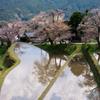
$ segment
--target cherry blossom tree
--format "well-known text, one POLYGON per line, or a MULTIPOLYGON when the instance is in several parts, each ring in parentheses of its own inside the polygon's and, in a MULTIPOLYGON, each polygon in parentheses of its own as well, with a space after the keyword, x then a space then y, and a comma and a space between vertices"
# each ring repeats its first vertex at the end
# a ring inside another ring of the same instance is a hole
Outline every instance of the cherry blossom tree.
POLYGON ((1 43, 6 42, 8 47, 12 44, 10 43, 12 43, 18 40, 18 39, 22 33, 22 30, 23 26, 18 26, 16 22, 16 26, 13 22, 13 24, 11 23, 10 25, 2 27, 1 29, 0 27, 0 39, 1 43))
POLYGON ((84 17, 82 21, 79 25, 78 30, 82 33, 83 33, 82 37, 82 41, 85 42, 93 40, 91 39, 96 39, 98 43, 99 47, 100 45, 100 9, 93 9, 87 13, 86 17, 84 17))
POLYGON ((37 40, 40 40, 40 42, 43 41, 45 42, 48 41, 52 44, 59 42, 63 41, 61 40, 66 40, 70 39, 72 35, 70 31, 70 27, 67 25, 63 23, 53 23, 45 27, 39 31, 38 30, 38 34, 37 31, 35 35, 34 33, 34 38, 35 36, 37 40))

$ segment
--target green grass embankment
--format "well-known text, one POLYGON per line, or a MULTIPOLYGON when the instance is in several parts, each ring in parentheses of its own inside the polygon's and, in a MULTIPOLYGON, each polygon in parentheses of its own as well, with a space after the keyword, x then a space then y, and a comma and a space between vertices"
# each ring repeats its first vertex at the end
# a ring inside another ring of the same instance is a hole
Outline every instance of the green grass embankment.
POLYGON ((46 51, 50 54, 57 55, 62 54, 66 55, 70 55, 75 51, 76 47, 76 45, 72 44, 56 44, 52 45, 48 44, 44 44, 42 45, 38 45, 38 47, 39 47, 46 51))
POLYGON ((100 88, 100 74, 97 68, 97 66, 93 59, 92 59, 91 55, 88 51, 88 48, 84 48, 83 46, 82 50, 83 54, 89 65, 92 72, 94 76, 94 78, 96 82, 98 87, 100 88))
POLYGON ((1 87, 7 74, 20 63, 20 61, 15 52, 14 53, 14 49, 16 44, 17 43, 13 44, 12 45, 8 50, 5 56, 8 55, 9 55, 10 58, 14 60, 15 63, 9 68, 6 68, 6 66, 0 74, 0 90, 1 88, 1 87))

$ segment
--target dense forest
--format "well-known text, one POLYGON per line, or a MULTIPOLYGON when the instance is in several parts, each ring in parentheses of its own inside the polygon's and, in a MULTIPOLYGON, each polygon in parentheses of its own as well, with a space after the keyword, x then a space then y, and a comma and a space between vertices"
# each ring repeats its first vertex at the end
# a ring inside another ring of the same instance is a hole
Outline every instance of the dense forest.
POLYGON ((40 12, 41 11, 45 11, 57 9, 62 9, 66 14, 66 18, 70 18, 69 17, 73 12, 81 10, 79 11, 83 11, 87 9, 90 9, 99 7, 100 3, 99 0, 0 0, 0 20, 8 20, 19 19, 26 20, 30 18, 34 15, 40 12))

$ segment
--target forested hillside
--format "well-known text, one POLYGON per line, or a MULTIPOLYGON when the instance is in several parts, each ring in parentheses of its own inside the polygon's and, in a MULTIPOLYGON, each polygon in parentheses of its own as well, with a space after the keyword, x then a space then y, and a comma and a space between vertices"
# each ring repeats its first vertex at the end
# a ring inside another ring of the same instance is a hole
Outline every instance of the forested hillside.
POLYGON ((0 0, 0 20, 6 20, 21 19, 25 20, 30 18, 34 15, 40 12, 41 11, 45 11, 53 9, 60 9, 64 10, 67 16, 65 17, 68 18, 73 11, 80 10, 90 9, 92 8, 99 7, 100 5, 100 4, 99 0, 0 0))

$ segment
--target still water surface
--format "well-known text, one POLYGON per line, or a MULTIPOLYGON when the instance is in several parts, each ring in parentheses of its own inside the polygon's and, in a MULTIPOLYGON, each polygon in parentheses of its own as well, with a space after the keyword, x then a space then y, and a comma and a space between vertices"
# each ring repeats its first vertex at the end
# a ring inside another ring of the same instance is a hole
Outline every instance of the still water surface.
MULTIPOLYGON (((50 55, 46 52, 42 50, 41 49, 31 45, 23 43, 19 43, 19 44, 20 45, 15 47, 15 51, 21 61, 21 63, 15 68, 6 76, 5 80, 1 89, 0 96, 0 100, 38 100, 38 98, 42 93, 54 77, 61 66, 62 68, 63 64, 69 59, 64 55, 57 56, 51 55, 50 55)), ((94 81, 92 73, 90 71, 89 67, 84 60, 83 58, 77 57, 73 59, 69 65, 71 67, 66 66, 66 67, 62 75, 59 77, 45 97, 44 100, 93 100, 91 99, 90 98, 92 93, 92 97, 96 98, 97 97, 93 95, 96 93, 97 94, 98 92, 90 92, 96 87, 96 83, 94 81)), ((98 98, 95 100, 99 100, 98 98)))

